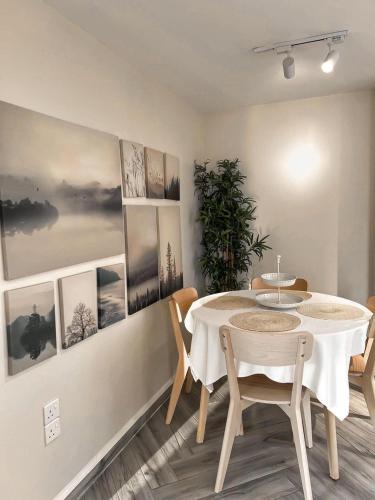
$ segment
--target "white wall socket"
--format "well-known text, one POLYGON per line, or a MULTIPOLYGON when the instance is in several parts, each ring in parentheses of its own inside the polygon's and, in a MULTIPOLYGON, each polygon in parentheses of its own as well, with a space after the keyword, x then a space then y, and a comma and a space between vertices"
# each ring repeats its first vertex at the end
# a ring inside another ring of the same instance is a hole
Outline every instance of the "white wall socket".
POLYGON ((61 433, 61 429, 60 418, 58 418, 53 421, 47 425, 45 427, 45 444, 48 445, 58 437, 59 437, 61 433))
POLYGON ((46 404, 43 408, 44 424, 45 426, 57 418, 60 417, 60 408, 59 399, 56 399, 46 404))

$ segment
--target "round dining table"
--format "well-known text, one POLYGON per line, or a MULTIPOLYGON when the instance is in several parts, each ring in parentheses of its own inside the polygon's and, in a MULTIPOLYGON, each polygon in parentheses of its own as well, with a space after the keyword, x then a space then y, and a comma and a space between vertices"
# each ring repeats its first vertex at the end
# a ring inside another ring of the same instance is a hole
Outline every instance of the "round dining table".
MULTIPOLYGON (((348 372, 351 356, 364 353, 368 326, 372 313, 365 307, 348 299, 320 293, 311 292, 304 304, 340 303, 356 307, 363 311, 363 317, 354 320, 330 319, 318 319, 303 315, 295 308, 284 311, 299 318, 300 325, 292 331, 308 331, 314 335, 314 346, 312 356, 305 364, 303 376, 303 385, 308 388, 325 407, 335 425, 335 417, 342 420, 349 415, 349 385, 348 372)), ((256 303, 251 307, 232 310, 213 309, 205 306, 205 303, 223 295, 235 295, 255 299, 260 290, 244 290, 206 296, 194 302, 186 315, 184 323, 186 328, 192 335, 189 363, 193 379, 202 381, 201 404, 197 437, 197 442, 203 442, 207 411, 208 398, 215 382, 226 375, 225 358, 221 348, 219 333, 220 325, 230 325, 229 319, 237 313, 270 310, 256 303)), ((284 383, 293 381, 294 367, 274 367, 255 365, 241 362, 237 366, 238 377, 243 377, 255 374, 263 374, 275 381, 284 383)))

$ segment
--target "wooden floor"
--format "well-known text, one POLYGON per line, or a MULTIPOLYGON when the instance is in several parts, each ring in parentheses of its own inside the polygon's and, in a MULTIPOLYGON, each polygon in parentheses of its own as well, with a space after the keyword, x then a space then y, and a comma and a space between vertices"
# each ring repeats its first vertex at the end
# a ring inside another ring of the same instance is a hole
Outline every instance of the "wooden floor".
MULTIPOLYGON (((83 500, 121 500, 125 499, 166 500, 190 500, 222 498, 231 499, 303 499, 299 474, 289 421, 282 411, 275 407, 258 404, 248 409, 244 415, 245 436, 236 438, 223 491, 220 495, 214 495, 213 490, 228 406, 228 393, 227 384, 223 384, 214 392, 210 400, 205 443, 200 445, 195 444, 200 386, 195 386, 191 395, 182 395, 170 426, 165 425, 166 404, 159 410, 81 498, 83 500)), ((314 446, 308 453, 314 499, 350 499, 363 500, 375 498, 375 432, 371 426, 363 396, 352 388, 350 416, 343 422, 337 424, 341 478, 336 482, 329 478, 323 417, 319 405, 313 405, 314 446)))

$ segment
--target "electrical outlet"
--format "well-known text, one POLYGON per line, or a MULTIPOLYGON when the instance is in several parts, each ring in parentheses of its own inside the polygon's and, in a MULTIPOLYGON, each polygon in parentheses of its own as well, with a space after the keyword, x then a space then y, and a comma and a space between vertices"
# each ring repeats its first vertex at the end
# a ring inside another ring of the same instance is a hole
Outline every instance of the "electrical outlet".
POLYGON ((58 418, 53 421, 47 425, 46 425, 44 429, 45 431, 45 444, 48 445, 58 437, 60 436, 61 432, 60 418, 58 418))
POLYGON ((44 423, 45 426, 57 418, 60 417, 60 408, 59 399, 56 399, 48 403, 43 407, 44 423))

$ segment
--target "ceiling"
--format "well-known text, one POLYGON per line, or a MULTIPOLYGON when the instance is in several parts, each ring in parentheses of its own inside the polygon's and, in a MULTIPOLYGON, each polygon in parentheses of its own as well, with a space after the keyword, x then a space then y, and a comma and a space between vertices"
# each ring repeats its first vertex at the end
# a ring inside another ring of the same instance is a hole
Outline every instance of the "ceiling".
POLYGON ((110 48, 137 68, 188 100, 200 110, 209 112, 227 110, 246 105, 301 98, 375 87, 375 0, 249 0, 44 0, 67 18, 110 48), (317 34, 349 28, 349 37, 340 48, 341 56, 334 73, 328 75, 321 72, 320 64, 326 52, 326 46, 322 43, 296 48, 294 54, 296 65, 296 77, 292 80, 284 80, 282 72, 281 57, 272 53, 255 54, 250 50, 255 46, 317 34))

